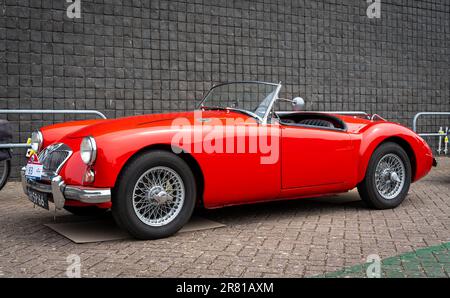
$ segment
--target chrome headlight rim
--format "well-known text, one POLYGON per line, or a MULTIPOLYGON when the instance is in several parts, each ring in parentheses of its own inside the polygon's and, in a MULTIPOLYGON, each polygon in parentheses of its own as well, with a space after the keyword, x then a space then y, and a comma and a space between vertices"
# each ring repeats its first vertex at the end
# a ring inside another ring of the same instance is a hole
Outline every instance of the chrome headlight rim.
POLYGON ((95 140, 92 136, 87 136, 89 137, 84 137, 81 143, 80 148, 80 155, 82 160, 85 164, 90 166, 93 165, 96 160, 97 154, 97 146, 95 140))
POLYGON ((41 151, 44 139, 43 138, 42 132, 39 130, 35 130, 37 131, 32 132, 31 137, 31 146, 32 150, 38 153, 41 151))

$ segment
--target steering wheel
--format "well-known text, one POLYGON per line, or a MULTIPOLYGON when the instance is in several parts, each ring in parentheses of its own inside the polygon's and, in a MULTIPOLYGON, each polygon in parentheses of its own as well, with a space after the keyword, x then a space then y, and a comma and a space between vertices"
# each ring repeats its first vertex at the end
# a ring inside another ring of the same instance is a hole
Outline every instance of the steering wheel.
POLYGON ((272 114, 272 118, 276 118, 278 121, 279 122, 281 123, 282 122, 280 117, 279 116, 275 111, 273 108, 271 114, 272 114))

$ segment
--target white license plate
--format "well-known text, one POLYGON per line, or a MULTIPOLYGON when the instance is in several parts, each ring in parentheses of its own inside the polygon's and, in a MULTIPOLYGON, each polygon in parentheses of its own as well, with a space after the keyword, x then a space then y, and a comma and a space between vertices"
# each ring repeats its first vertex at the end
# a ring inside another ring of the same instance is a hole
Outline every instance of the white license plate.
POLYGON ((36 164, 30 163, 26 165, 25 176, 29 178, 36 178, 40 179, 42 176, 43 169, 43 165, 41 164, 36 164))

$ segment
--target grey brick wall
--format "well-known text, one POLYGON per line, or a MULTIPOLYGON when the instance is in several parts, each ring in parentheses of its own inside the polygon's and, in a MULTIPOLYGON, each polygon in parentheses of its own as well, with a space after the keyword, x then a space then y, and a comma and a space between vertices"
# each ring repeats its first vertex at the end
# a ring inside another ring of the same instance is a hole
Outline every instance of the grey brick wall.
MULTIPOLYGON (((450 4, 447 0, 423 1, 401 0, 381 0, 381 19, 369 19, 366 15, 367 2, 363 0, 340 1, 336 0, 317 1, 299 0, 220 1, 216 0, 156 1, 132 0, 81 0, 81 19, 69 19, 66 15, 66 0, 0 0, 0 108, 98 109, 110 117, 175 110, 193 109, 196 101, 213 83, 236 80, 249 80, 282 81, 286 86, 284 96, 301 96, 306 98, 308 110, 364 110, 410 126, 414 114, 419 111, 450 111, 450 4)), ((0 115, 14 123, 15 141, 24 141, 33 129, 52 122, 72 119, 67 116, 36 116, 0 115)), ((432 131, 442 123, 450 123, 448 119, 422 121, 432 131)), ((16 175, 18 165, 24 163, 21 150, 17 150, 14 162, 16 175)))

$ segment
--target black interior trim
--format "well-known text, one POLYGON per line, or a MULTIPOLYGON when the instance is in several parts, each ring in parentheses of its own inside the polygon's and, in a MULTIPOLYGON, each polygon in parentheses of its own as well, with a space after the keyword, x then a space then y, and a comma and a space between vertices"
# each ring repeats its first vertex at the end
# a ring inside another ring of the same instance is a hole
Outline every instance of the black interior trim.
POLYGON ((314 128, 332 130, 342 131, 346 131, 347 129, 346 123, 339 118, 329 114, 312 112, 276 112, 277 115, 280 121, 280 124, 290 126, 298 126, 308 128, 314 128), (319 123, 323 123, 324 125, 318 125, 302 124, 301 122, 305 120, 312 120, 304 122, 319 123), (329 122, 328 126, 325 125, 329 122))

